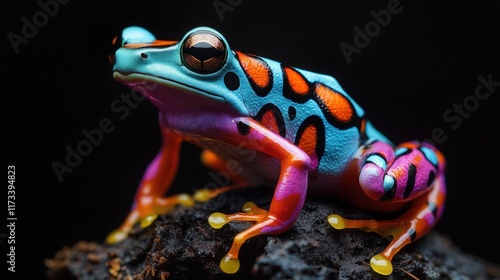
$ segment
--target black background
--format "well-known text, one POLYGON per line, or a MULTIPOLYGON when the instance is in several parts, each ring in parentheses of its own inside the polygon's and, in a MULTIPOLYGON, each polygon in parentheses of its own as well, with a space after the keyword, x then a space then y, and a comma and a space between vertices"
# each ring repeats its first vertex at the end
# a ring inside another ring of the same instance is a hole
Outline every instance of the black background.
MULTIPOLYGON (((486 99, 478 102, 467 118, 462 117, 460 125, 444 120, 443 113, 466 100, 472 102, 479 75, 500 82, 499 27, 499 3, 494 1, 401 1, 402 12, 392 15, 391 19, 349 63, 338 46, 342 42, 354 45, 355 27, 363 28, 374 19, 370 12, 385 9, 390 1, 306 1, 287 3, 276 1, 231 1, 235 6, 219 17, 212 1, 70 1, 39 27, 35 34, 15 52, 8 38, 10 31, 22 37, 23 16, 33 23, 33 16, 42 9, 36 1, 10 1, 3 1, 0 9, 2 21, 1 105, 2 123, 2 166, 5 175, 0 197, 2 208, 7 206, 7 165, 16 165, 16 276, 29 275, 43 279, 44 272, 43 259, 52 257, 57 250, 80 240, 102 241, 108 233, 119 225, 129 209, 136 187, 147 164, 156 153, 160 145, 156 109, 147 102, 139 102, 123 120, 111 108, 112 102, 120 102, 120 96, 130 94, 130 90, 112 79, 111 66, 107 59, 112 37, 128 25, 142 25, 162 39, 179 40, 189 29, 202 25, 216 28, 226 37, 233 49, 253 53, 291 65, 336 77, 346 91, 366 110, 375 126, 396 143, 409 140, 430 138, 433 129, 442 128, 448 138, 437 146, 445 153, 448 162, 447 179, 449 192, 446 211, 436 230, 449 236, 464 250, 500 264, 500 245, 497 228, 500 192, 498 164, 499 146, 498 88, 486 99), (72 172, 63 175, 63 181, 59 182, 51 166, 54 161, 65 163, 66 145, 74 148, 85 138, 81 131, 96 129, 104 118, 109 118, 115 127, 72 172)), ((181 169, 175 188, 189 191, 210 181, 208 172, 198 164, 198 150, 188 145, 182 155, 181 169)), ((4 261, 7 253, 6 239, 1 239, 0 252, 4 261)), ((7 271, 6 263, 2 260, 1 271, 7 271)), ((6 227, 1 226, 0 233, 7 233, 6 227)))

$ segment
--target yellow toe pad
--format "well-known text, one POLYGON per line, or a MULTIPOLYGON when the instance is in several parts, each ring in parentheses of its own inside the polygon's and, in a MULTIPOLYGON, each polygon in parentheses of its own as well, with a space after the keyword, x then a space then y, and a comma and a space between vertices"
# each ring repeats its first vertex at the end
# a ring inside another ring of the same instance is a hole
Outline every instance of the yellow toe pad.
POLYGON ((220 267, 222 271, 228 274, 233 274, 237 272, 239 270, 240 264, 239 260, 236 258, 231 258, 231 257, 227 255, 221 260, 220 265, 220 267))
POLYGON ((378 273, 382 275, 390 275, 393 270, 392 262, 385 257, 380 254, 377 255, 373 256, 370 261, 370 264, 373 270, 378 273))
POLYGON ((149 226, 157 219, 158 215, 156 214, 151 214, 141 219, 140 224, 141 227, 144 228, 148 227, 149 226))
POLYGON ((340 216, 336 214, 333 214, 329 216, 328 219, 329 224, 336 229, 340 230, 345 228, 345 223, 344 219, 340 216))

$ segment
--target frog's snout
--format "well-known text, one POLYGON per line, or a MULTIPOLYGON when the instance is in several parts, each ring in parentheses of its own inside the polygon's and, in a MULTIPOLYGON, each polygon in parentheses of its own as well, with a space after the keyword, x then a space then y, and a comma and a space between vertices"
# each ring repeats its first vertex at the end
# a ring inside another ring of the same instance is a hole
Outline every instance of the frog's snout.
POLYGON ((120 48, 128 44, 137 43, 151 43, 156 40, 155 36, 150 32, 142 27, 136 26, 132 26, 124 29, 120 34, 115 36, 112 40, 111 48, 109 52, 108 58, 109 62, 113 65, 116 61, 115 56, 116 51, 120 48))

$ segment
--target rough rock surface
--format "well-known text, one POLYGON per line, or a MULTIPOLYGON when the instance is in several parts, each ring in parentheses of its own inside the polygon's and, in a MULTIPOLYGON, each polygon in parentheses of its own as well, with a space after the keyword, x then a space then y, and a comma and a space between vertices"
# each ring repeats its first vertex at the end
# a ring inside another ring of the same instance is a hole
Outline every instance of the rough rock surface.
POLYGON ((487 263, 481 259, 461 252, 448 238, 435 232, 406 247, 393 259, 394 271, 390 277, 383 277, 373 272, 368 264, 370 257, 383 250, 390 241, 373 233, 368 233, 357 230, 335 230, 325 220, 329 214, 336 213, 353 218, 366 218, 371 216, 346 205, 309 197, 297 223, 289 231, 277 236, 260 236, 247 241, 240 252, 241 269, 234 275, 226 275, 220 271, 218 264, 229 248, 235 235, 248 227, 250 223, 240 222, 229 223, 219 230, 211 228, 206 220, 212 212, 237 213, 246 201, 252 201, 264 208, 268 207, 272 196, 272 190, 265 188, 251 188, 227 192, 210 201, 191 208, 179 207, 168 215, 162 216, 150 227, 144 230, 137 228, 129 238, 119 244, 109 245, 92 242, 80 242, 71 247, 62 248, 52 259, 46 260, 49 279, 308 279, 494 279, 500 279, 499 268, 487 263))

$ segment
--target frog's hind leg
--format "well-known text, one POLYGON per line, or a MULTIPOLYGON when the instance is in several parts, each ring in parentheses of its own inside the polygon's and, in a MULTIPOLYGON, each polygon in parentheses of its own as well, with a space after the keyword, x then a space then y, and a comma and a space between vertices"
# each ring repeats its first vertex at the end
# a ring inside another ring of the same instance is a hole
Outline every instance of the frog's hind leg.
MULTIPOLYGON (((444 174, 444 159, 441 154, 430 145, 412 142, 403 144, 397 148, 395 153, 391 153, 388 144, 379 142, 380 144, 362 148, 368 152, 362 155, 360 165, 360 186, 368 182, 380 182, 386 193, 379 194, 379 200, 383 200, 388 197, 397 198, 400 193, 409 197, 409 184, 420 181, 416 178, 419 168, 436 175, 424 186, 412 186, 412 189, 426 187, 425 191, 416 194, 411 200, 409 209, 399 217, 392 220, 355 220, 345 219, 335 214, 328 216, 328 221, 335 229, 356 228, 377 233, 384 236, 393 236, 392 241, 383 252, 372 257, 370 263, 372 269, 381 274, 386 275, 391 274, 393 269, 391 261, 394 255, 404 246, 423 236, 434 227, 443 212, 446 193, 444 174), (394 186, 403 180, 406 184, 399 184, 398 188, 403 188, 403 192, 399 189, 392 190, 387 186, 394 186), (415 169, 405 167, 413 165, 415 169), (387 175, 395 178, 386 179, 387 175), (405 176, 406 180, 400 179, 405 176)), ((377 186, 371 186, 369 192, 377 186)))
POLYGON ((445 193, 444 180, 439 177, 434 188, 428 194, 424 194, 411 204, 411 208, 398 218, 391 220, 352 220, 343 218, 337 214, 333 214, 328 217, 328 221, 332 227, 338 229, 355 228, 370 232, 375 232, 383 236, 392 236, 392 240, 383 252, 372 257, 370 261, 370 265, 375 272, 384 275, 390 275, 393 270, 391 261, 395 254, 406 245, 425 235, 435 225, 443 210, 445 193))

